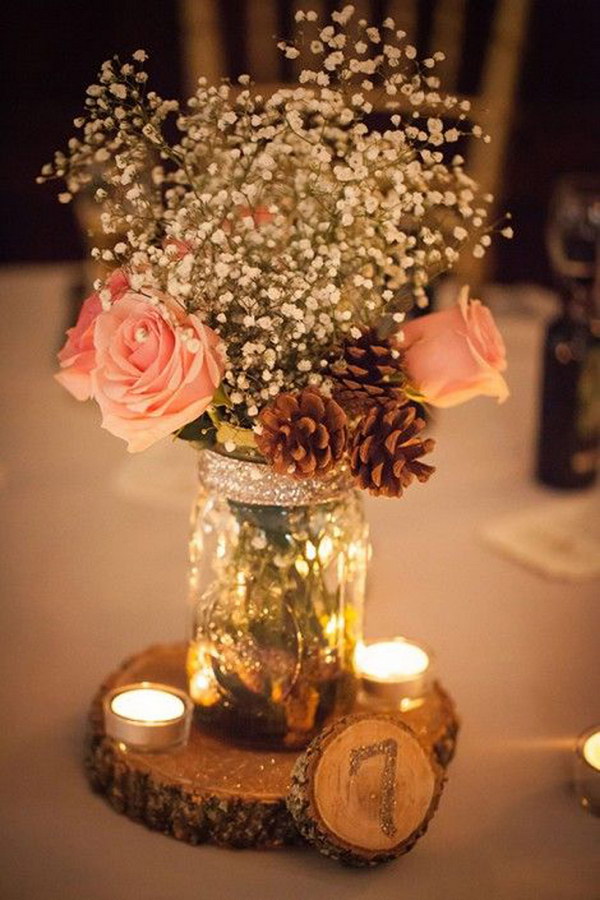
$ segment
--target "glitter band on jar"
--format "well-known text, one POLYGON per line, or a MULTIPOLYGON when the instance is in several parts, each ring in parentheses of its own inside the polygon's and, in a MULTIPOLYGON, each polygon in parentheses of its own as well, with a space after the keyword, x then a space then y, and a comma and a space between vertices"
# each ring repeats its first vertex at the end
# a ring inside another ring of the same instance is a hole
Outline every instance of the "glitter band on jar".
POLYGON ((329 502, 337 499, 353 487, 348 469, 344 466, 340 466, 321 478, 309 478, 300 480, 288 475, 279 475, 266 463, 239 459, 209 450, 204 450, 199 453, 198 468, 200 481, 209 490, 217 490, 231 500, 239 503, 290 507, 329 502))

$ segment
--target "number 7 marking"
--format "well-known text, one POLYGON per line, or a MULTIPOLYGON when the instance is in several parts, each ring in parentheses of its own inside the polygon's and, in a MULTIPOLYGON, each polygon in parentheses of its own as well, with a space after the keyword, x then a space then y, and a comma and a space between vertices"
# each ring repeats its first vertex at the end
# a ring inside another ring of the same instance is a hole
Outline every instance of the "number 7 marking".
POLYGON ((350 776, 355 776, 364 761, 378 755, 384 755, 384 762, 381 779, 381 792, 379 812, 379 822, 381 830, 387 837, 392 838, 397 831, 394 819, 396 776, 396 769, 398 745, 396 740, 390 738, 368 745, 351 750, 349 772, 350 776))

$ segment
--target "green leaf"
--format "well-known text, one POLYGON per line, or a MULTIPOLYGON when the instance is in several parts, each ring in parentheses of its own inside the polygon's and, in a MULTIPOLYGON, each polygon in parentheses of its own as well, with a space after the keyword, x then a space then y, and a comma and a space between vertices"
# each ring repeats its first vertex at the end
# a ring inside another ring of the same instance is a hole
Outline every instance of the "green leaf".
POLYGON ((216 430, 210 417, 206 412, 202 416, 187 424, 173 434, 180 439, 195 443, 202 447, 209 447, 215 444, 216 430))
POLYGON ((233 443, 238 447, 255 448, 256 444, 254 432, 250 429, 242 428, 231 425, 227 423, 221 422, 217 431, 217 440, 222 444, 233 443))
POLYGON ((405 384, 403 388, 404 392, 409 399, 421 404, 424 406, 428 406, 428 401, 426 397, 422 394, 415 388, 408 384, 405 384))
POLYGON ((212 401, 212 405, 216 407, 223 406, 227 408, 232 408, 233 405, 224 388, 222 382, 217 388, 213 397, 212 401))

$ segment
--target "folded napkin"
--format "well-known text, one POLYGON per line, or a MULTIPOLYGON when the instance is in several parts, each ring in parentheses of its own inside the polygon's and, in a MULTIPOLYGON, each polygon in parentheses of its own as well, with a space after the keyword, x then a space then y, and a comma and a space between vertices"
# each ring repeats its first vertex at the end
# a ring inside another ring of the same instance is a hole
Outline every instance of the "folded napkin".
POLYGON ((483 536, 487 543, 505 555, 549 578, 574 581, 588 580, 600 576, 600 491, 596 490, 584 497, 557 499, 493 520, 484 526, 483 536))

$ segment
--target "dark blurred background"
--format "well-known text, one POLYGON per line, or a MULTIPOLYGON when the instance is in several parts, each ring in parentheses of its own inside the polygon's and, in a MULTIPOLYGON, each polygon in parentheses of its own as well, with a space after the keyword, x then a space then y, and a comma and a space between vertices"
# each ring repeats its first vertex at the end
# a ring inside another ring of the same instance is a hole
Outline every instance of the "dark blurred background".
MULTIPOLYGON (((252 55, 262 63, 260 48, 256 56, 256 30, 276 30, 279 36, 291 36, 296 5, 290 0, 102 0, 101 4, 55 0, 21 0, 6 7, 3 13, 2 89, 4 93, 0 168, 2 209, 0 250, 2 262, 80 259, 86 251, 71 208, 58 205, 54 186, 35 186, 35 174, 72 133, 72 120, 82 109, 85 87, 94 80, 100 62, 116 53, 126 56, 139 47, 149 51, 151 83, 164 96, 184 97, 193 78, 189 65, 201 68, 204 53, 209 74, 219 68, 233 77, 252 68, 252 55), (201 34, 195 62, 190 63, 190 27, 201 34)), ((598 108, 597 47, 600 31, 600 2, 593 0, 526 0, 516 80, 510 103, 508 130, 498 183, 499 208, 513 211, 516 240, 499 242, 487 276, 505 282, 525 280, 546 283, 551 279, 542 236, 550 193, 560 173, 598 169, 600 131, 598 108)), ((456 69, 456 89, 469 96, 478 93, 500 0, 456 0, 454 5, 461 8, 460 59, 456 69)), ((437 48, 431 45, 442 0, 412 0, 412 37, 421 54, 437 48)), ((403 6, 399 3, 390 11, 385 0, 359 4, 375 23, 403 6)), ((275 80, 293 78, 289 63, 280 65, 275 80)), ((516 16, 522 0, 512 0, 516 16)), ((336 3, 322 2, 327 13, 336 3)), ((300 7, 312 8, 309 0, 300 7)))

